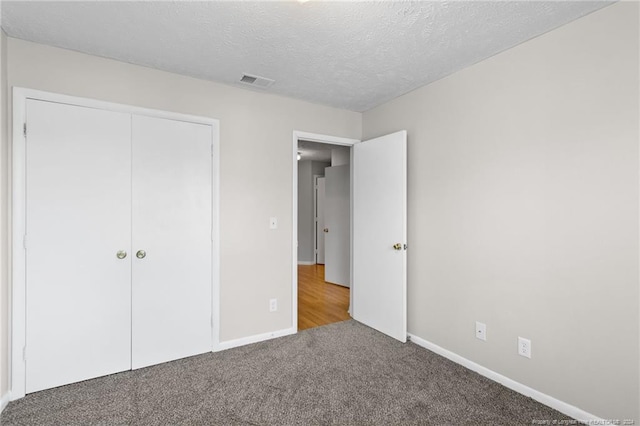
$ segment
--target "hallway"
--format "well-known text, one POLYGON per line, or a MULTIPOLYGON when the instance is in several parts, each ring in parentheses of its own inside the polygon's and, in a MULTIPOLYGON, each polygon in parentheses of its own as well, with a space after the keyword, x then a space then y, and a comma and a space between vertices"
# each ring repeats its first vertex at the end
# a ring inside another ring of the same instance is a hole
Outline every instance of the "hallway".
POLYGON ((315 265, 298 265, 298 331, 319 326, 350 319, 348 311, 349 305, 350 288, 328 283, 324 281, 324 265, 317 264, 315 265))

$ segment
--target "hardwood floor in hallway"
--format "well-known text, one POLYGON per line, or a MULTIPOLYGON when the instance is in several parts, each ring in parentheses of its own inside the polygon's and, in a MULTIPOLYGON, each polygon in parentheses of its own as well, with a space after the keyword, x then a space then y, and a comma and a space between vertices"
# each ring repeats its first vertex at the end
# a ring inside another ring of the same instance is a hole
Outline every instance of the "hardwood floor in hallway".
POLYGON ((348 312, 349 305, 350 289, 346 287, 328 283, 324 281, 324 265, 298 265, 298 330, 302 330, 345 320, 350 319, 348 312))

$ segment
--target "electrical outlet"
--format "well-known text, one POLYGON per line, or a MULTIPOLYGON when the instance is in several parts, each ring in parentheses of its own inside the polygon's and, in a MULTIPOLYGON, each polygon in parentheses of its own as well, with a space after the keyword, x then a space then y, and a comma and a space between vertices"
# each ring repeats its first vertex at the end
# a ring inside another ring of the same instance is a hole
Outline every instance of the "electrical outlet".
POLYGON ((276 312, 277 310, 277 299, 275 298, 269 300, 269 311, 272 312, 276 312))
POLYGON ((486 324, 476 321, 476 337, 481 340, 486 341, 487 337, 486 336, 486 324))
POLYGON ((278 225, 277 221, 277 217, 270 217, 269 225, 270 229, 277 229, 278 225))
POLYGON ((518 337, 518 354, 524 357, 531 358, 531 341, 528 339, 520 337, 518 337))

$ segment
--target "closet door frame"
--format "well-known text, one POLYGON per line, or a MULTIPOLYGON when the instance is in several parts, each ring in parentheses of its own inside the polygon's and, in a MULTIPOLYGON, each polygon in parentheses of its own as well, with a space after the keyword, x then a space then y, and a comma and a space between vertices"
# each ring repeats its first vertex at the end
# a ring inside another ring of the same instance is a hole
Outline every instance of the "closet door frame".
POLYGON ((11 306, 9 310, 11 351, 9 355, 10 387, 10 399, 15 400, 25 396, 26 388, 26 359, 28 355, 26 348, 26 252, 28 241, 26 233, 26 150, 25 142, 26 104, 28 99, 38 100, 98 109, 187 122, 212 126, 212 199, 212 261, 211 265, 212 303, 212 351, 219 351, 220 311, 219 307, 220 285, 219 266, 220 262, 219 243, 219 121, 215 119, 132 106, 18 87, 13 87, 12 154, 11 164, 12 170, 11 198, 9 208, 11 212, 11 255, 10 294, 11 306))

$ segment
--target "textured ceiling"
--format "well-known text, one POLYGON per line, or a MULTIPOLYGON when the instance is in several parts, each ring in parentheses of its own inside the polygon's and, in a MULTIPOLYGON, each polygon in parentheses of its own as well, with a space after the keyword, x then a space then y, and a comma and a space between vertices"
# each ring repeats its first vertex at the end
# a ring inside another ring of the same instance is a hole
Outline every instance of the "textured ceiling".
POLYGON ((355 111, 364 111, 607 5, 607 2, 565 1, 417 1, 324 1, 312 0, 305 3, 294 1, 257 1, 197 2, 190 1, 96 2, 79 1, 65 2, 48 1, 42 2, 2 1, 2 27, 9 36, 61 47, 195 77, 236 85, 243 72, 276 80, 266 91, 273 93, 355 111))

